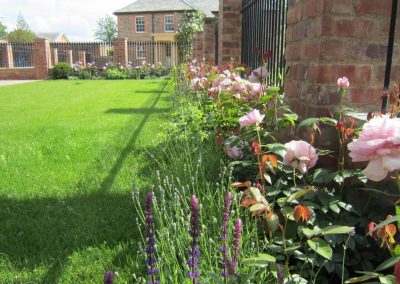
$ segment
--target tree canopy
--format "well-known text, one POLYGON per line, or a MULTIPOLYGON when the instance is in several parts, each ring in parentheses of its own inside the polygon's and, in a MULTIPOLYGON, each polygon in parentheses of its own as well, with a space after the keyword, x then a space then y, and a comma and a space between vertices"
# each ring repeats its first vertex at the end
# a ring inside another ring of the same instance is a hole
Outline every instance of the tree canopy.
POLYGON ((0 37, 2 37, 6 35, 7 35, 7 28, 4 24, 3 25, 1 21, 0 24, 0 37))
POLYGON ((7 38, 9 42, 32 42, 36 37, 36 35, 31 31, 29 26, 22 15, 22 13, 21 12, 18 16, 17 21, 16 28, 7 35, 7 38))
POLYGON ((107 42, 109 41, 113 41, 117 36, 117 25, 113 17, 109 15, 106 15, 106 16, 97 20, 97 27, 94 34, 96 38, 96 39, 107 42))

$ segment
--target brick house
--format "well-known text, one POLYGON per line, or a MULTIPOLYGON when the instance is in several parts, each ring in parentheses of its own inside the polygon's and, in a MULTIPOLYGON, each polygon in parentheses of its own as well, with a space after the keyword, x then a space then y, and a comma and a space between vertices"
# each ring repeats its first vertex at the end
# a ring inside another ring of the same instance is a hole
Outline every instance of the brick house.
POLYGON ((203 12, 207 19, 214 18, 213 12, 219 10, 219 1, 213 0, 137 0, 129 5, 114 12, 117 17, 118 29, 118 38, 126 38, 130 41, 139 42, 163 42, 166 44, 155 47, 151 45, 141 44, 135 45, 128 49, 128 53, 129 60, 136 63, 141 60, 150 60, 156 62, 162 62, 168 65, 174 65, 177 63, 178 53, 177 47, 175 44, 177 37, 177 29, 183 18, 185 13, 198 10, 203 12))
POLYGON ((176 41, 176 34, 177 28, 183 17, 186 12, 198 10, 203 12, 208 17, 215 17, 211 12, 219 10, 219 2, 215 0, 137 0, 129 5, 114 12, 117 17, 118 27, 118 37, 126 38, 131 41, 176 41))

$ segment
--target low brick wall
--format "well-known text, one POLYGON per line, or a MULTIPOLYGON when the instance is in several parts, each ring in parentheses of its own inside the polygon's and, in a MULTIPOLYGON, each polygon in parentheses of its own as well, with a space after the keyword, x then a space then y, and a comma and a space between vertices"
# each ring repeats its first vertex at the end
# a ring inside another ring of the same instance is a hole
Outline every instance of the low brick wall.
POLYGON ((28 80, 41 79, 45 79, 43 78, 37 78, 36 69, 34 68, 15 68, 11 69, 0 69, 0 80, 28 80))

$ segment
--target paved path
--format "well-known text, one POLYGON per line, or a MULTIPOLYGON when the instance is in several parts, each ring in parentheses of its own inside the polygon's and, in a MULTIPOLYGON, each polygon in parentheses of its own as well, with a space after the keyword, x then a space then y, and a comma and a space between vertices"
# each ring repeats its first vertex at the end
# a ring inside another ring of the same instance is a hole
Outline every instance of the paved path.
POLYGON ((18 84, 27 83, 39 81, 41 80, 0 80, 0 87, 3 86, 18 84))

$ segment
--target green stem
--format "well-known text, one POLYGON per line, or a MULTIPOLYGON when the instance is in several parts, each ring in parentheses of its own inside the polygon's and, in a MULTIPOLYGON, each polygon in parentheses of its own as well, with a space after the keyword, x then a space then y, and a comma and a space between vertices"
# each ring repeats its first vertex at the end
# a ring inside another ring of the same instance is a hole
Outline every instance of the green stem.
POLYGON ((293 171, 293 179, 294 187, 297 187, 296 182, 296 169, 294 166, 293 171))
POLYGON ((258 142, 260 149, 260 153, 257 154, 258 164, 260 177, 262 189, 264 190, 264 180, 263 175, 261 169, 261 162, 260 156, 262 151, 261 136, 260 138, 259 126, 260 125, 256 124, 256 130, 258 141, 258 142))
POLYGON ((351 236, 349 235, 346 241, 344 248, 343 256, 342 265, 342 274, 341 276, 342 280, 342 284, 344 283, 344 273, 345 259, 347 247, 348 242, 351 236))

